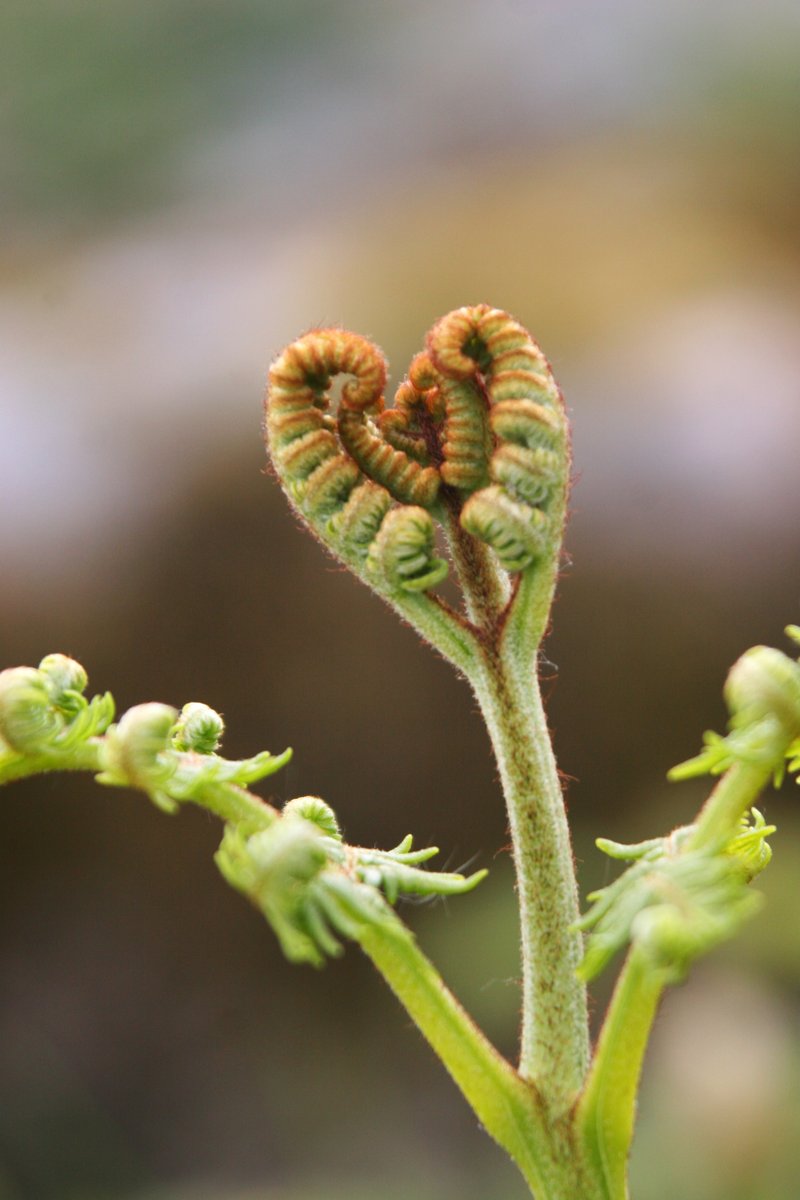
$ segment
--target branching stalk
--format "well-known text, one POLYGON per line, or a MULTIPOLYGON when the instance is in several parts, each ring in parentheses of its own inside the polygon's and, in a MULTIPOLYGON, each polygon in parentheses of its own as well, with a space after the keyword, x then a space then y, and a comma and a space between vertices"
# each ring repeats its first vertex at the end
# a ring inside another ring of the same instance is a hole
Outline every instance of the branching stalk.
POLYGON ((398 919, 388 929, 385 924, 365 926, 359 937, 360 944, 439 1057, 486 1129, 517 1163, 537 1196, 547 1196, 543 1180, 550 1154, 546 1127, 537 1103, 536 1094, 497 1051, 467 1014, 446 986, 432 964, 420 950, 412 934, 398 919))

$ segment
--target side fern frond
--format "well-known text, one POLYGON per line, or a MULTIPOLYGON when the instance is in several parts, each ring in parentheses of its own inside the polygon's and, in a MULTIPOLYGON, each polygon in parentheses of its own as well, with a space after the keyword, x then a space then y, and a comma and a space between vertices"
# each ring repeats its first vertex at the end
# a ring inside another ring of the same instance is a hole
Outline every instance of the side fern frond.
POLYGON ((612 884, 589 896, 592 906, 576 927, 590 933, 580 973, 588 980, 598 973, 620 947, 629 941, 645 953, 640 959, 665 970, 667 982, 682 977, 692 959, 734 934, 743 920, 758 908, 761 898, 747 886, 768 864, 772 854, 767 839, 774 831, 750 799, 773 778, 779 782, 788 764, 792 770, 800 743, 800 664, 775 648, 757 645, 744 653, 731 668, 722 691, 730 714, 728 736, 707 733, 703 753, 669 772, 671 779, 682 779, 703 773, 724 774, 693 822, 668 835, 629 847, 599 838, 597 846, 612 857, 629 861, 632 865, 612 884))
POLYGON ((183 802, 195 803, 230 821, 246 821, 249 828, 263 828, 272 822, 275 810, 247 790, 251 784, 274 773, 290 760, 291 749, 276 756, 265 751, 245 760, 229 760, 217 753, 225 726, 219 713, 203 703, 191 702, 180 711, 162 703, 139 704, 130 709, 114 724, 114 702, 109 693, 86 700, 87 675, 80 663, 63 655, 48 655, 37 668, 19 667, 0 672, 0 784, 49 771, 91 771, 99 784, 143 790, 160 809, 174 813, 183 802))
POLYGON ((633 864, 613 883, 589 896, 592 906, 576 927, 590 933, 580 973, 588 982, 601 972, 618 950, 629 943, 641 949, 652 966, 664 972, 668 982, 681 981, 693 960, 736 934, 742 923, 761 906, 761 896, 746 886, 768 864, 772 853, 766 840, 775 830, 755 808, 750 821, 745 815, 725 847, 718 850, 692 848, 693 826, 682 827, 667 837, 628 847, 598 839, 597 846, 615 858, 626 858, 633 864))
POLYGON ((390 908, 403 896, 457 895, 472 890, 488 874, 484 869, 469 876, 424 870, 418 865, 438 853, 434 847, 412 852, 410 836, 393 851, 379 851, 344 844, 334 811, 318 797, 301 797, 286 803, 279 818, 268 828, 251 834, 243 827, 228 826, 217 857, 218 866, 229 883, 249 897, 270 923, 288 959, 319 967, 343 951, 342 939, 358 940, 365 926, 387 926, 395 920, 390 908))

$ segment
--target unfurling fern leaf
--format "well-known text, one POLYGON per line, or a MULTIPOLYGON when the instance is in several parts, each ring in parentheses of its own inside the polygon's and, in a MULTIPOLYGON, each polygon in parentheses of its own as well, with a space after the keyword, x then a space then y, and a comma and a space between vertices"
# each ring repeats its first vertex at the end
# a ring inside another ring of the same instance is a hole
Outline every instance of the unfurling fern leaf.
MULTIPOLYGON (((435 325, 428 336, 429 357, 443 375, 474 387, 472 445, 479 420, 487 419, 494 443, 488 466, 488 476, 462 507, 461 526, 493 548, 506 571, 522 570, 560 540, 569 464, 566 423, 560 394, 544 355, 522 325, 500 310, 481 305, 454 311, 435 325)), ((464 422, 461 409, 448 408, 446 449, 451 443, 459 466, 468 456, 467 443, 459 441, 464 422), (451 440, 451 415, 455 434, 451 440)))
POLYGON ((474 593, 490 597, 481 617, 470 599, 465 607, 474 621, 513 602, 505 573, 524 571, 547 558, 546 575, 555 570, 564 515, 569 465, 568 435, 561 397, 543 354, 522 325, 501 310, 482 305, 455 310, 434 325, 389 408, 385 404, 386 364, 382 353, 365 338, 336 329, 313 330, 285 349, 272 366, 266 405, 266 428, 273 464, 290 499, 323 542, 453 659, 463 659, 464 632, 471 624, 430 593, 446 576, 449 564, 435 553, 436 525, 440 524, 462 580, 464 565, 494 575, 474 593), (336 374, 349 375, 334 411, 330 386, 336 374))

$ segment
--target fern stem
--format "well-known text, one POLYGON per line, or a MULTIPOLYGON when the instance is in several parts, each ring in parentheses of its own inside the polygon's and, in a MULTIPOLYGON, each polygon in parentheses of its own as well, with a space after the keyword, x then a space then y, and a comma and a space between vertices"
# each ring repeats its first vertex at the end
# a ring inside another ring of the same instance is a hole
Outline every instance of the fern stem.
POLYGON ((0 785, 32 776, 48 773, 66 771, 88 771, 97 772, 101 769, 100 758, 101 738, 90 738, 71 747, 68 754, 44 751, 30 754, 0 754, 0 785))
POLYGON ((630 953, 617 981, 596 1050, 592 1069, 576 1113, 576 1123, 582 1132, 587 1151, 605 1184, 607 1200, 627 1200, 627 1161, 634 1128, 636 1099, 643 1061, 657 1009, 665 984, 665 974, 645 961, 641 951, 634 948, 630 953))
POLYGON ((492 741, 505 794, 512 837, 520 910, 523 983, 523 1006, 520 1060, 520 1075, 535 1082, 550 1110, 557 1115, 566 1111, 583 1085, 589 1058, 588 1016, 585 986, 575 973, 582 956, 582 938, 573 928, 580 913, 569 831, 558 774, 536 676, 525 679, 508 659, 490 651, 485 654, 483 673, 472 680, 492 741))
POLYGON ((392 921, 364 925, 356 938, 444 1065, 486 1130, 516 1163, 536 1200, 605 1200, 599 1181, 575 1141, 570 1118, 554 1123, 545 1112, 537 1089, 519 1075, 482 1033, 444 983, 436 969, 419 948, 411 932, 392 913, 392 921))

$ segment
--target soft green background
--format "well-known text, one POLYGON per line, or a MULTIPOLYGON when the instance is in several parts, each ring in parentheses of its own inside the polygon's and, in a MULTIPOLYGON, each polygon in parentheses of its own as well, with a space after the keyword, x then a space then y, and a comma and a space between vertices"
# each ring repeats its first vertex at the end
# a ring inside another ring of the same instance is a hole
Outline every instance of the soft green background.
MULTIPOLYGON (((566 392, 574 423, 576 483, 566 569, 547 649, 551 718, 568 790, 583 891, 608 878, 592 837, 647 837, 690 817, 702 792, 663 783, 666 767, 696 751, 703 728, 722 726, 721 679, 738 652, 800 619, 797 450, 800 445, 800 12, 794 0, 657 4, 628 0, 370 3, 365 0, 4 0, 0 31, 0 663, 35 663, 46 651, 72 652, 119 702, 206 700, 227 714, 230 756, 293 744, 296 760, 273 784, 276 799, 316 791, 336 806, 352 841, 389 846, 409 831, 442 847, 443 863, 489 865, 491 877, 473 896, 404 912, 451 982, 502 1048, 513 1054, 518 1008, 516 933, 505 824, 485 736, 463 685, 300 532, 263 465, 259 403, 268 361, 286 340, 314 323, 338 322, 376 337, 400 378, 431 320, 456 305, 484 300, 512 310, 540 339, 566 392)), ((168 820, 139 797, 48 778, 9 789, 0 809, 0 1200, 521 1200, 524 1191, 392 1000, 355 951, 320 974, 287 966, 259 917, 223 886, 210 860, 220 831, 198 812, 168 820)), ((665 1003, 649 1060, 633 1166, 635 1200, 796 1200, 800 1160, 800 823, 795 789, 765 802, 779 829, 764 914, 665 1003)))

